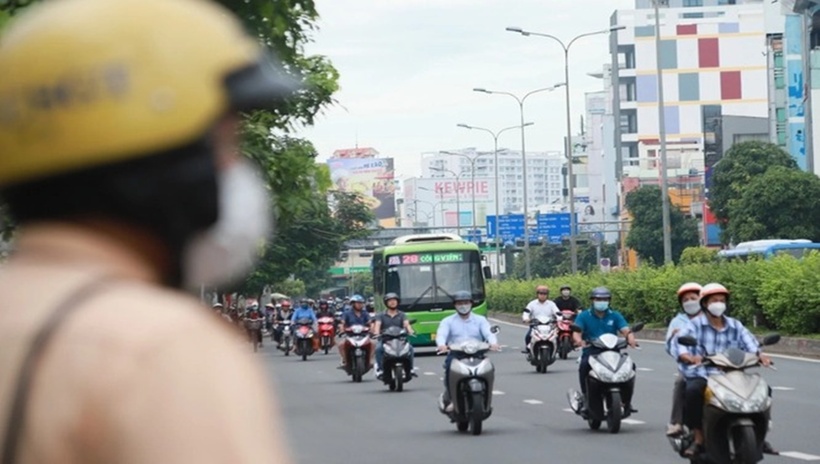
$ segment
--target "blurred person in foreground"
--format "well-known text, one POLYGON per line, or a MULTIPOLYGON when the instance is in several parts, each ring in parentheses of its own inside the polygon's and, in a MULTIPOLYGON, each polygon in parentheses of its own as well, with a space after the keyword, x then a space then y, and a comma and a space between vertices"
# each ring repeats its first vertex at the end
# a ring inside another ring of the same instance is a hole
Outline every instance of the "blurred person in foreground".
POLYGON ((0 194, 19 226, 15 252, 0 273, 0 434, 3 462, 240 463, 290 462, 265 374, 233 332, 214 320, 201 304, 181 290, 228 283, 248 271, 260 245, 270 232, 269 198, 261 178, 239 153, 239 112, 277 106, 298 87, 259 47, 230 12, 205 0, 62 0, 33 5, 5 29, 0 39, 0 159, 0 194))

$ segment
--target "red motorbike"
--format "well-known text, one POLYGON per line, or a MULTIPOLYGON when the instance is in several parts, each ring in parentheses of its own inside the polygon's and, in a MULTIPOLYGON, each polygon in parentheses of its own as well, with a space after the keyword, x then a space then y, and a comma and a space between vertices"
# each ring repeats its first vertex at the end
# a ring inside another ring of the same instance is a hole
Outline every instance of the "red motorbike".
POLYGON ((315 350, 315 334, 313 330, 313 323, 311 319, 300 319, 296 321, 295 342, 295 352, 297 356, 301 356, 303 361, 307 360, 308 356, 312 355, 315 350))
POLYGON ((335 336, 334 317, 321 317, 317 319, 320 344, 319 347, 327 355, 335 343, 335 336))
POLYGON ((562 310, 562 317, 558 322, 558 352, 560 359, 564 360, 567 359, 569 353, 573 350, 572 333, 571 326, 575 317, 575 312, 570 310, 562 310))
POLYGON ((354 382, 361 382, 363 377, 372 367, 370 359, 373 346, 371 342, 370 331, 369 327, 360 325, 354 325, 346 330, 345 339, 342 343, 345 360, 345 370, 348 375, 352 376, 354 382))

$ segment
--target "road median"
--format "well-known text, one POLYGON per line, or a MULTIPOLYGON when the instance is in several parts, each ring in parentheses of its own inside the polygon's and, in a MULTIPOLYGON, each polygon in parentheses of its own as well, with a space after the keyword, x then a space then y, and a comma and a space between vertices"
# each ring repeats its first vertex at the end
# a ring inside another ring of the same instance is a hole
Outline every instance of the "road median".
MULTIPOLYGON (((796 337, 788 337, 784 336, 777 345, 766 347, 766 351, 775 354, 795 356, 810 358, 815 359, 820 359, 820 340, 796 337)), ((490 311, 489 316, 495 319, 511 323, 517 323, 523 326, 520 314, 515 314, 504 312, 494 311, 490 311)), ((639 339, 657 341, 661 341, 665 340, 666 329, 647 329, 640 332, 639 339)), ((762 338, 759 334, 758 339, 762 338)))

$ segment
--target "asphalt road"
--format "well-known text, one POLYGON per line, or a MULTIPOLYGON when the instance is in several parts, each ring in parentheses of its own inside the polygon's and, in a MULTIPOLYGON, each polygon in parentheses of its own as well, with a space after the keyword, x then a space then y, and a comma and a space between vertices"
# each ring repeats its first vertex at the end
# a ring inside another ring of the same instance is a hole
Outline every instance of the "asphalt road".
MULTIPOLYGON (((485 423, 482 436, 462 435, 437 408, 437 399, 442 389, 442 357, 417 353, 418 377, 406 385, 403 393, 392 392, 370 372, 361 384, 354 384, 344 372, 336 369, 340 359, 335 351, 328 355, 316 354, 304 362, 294 356, 286 357, 268 344, 259 355, 264 361, 278 390, 292 452, 299 463, 355 462, 359 464, 393 462, 448 462, 507 463, 556 461, 579 464, 687 462, 673 453, 664 434, 668 419, 675 366, 659 343, 643 342, 640 350, 630 352, 639 368, 634 403, 639 412, 625 421, 618 435, 588 430, 587 423, 569 411, 566 396, 568 388, 578 388, 576 352, 569 361, 556 361, 546 374, 537 374, 520 353, 525 329, 498 321, 502 329, 499 338, 504 351, 491 354, 497 371, 492 415, 485 423)), ((775 370, 761 370, 774 390, 773 427, 769 441, 787 456, 766 456, 764 462, 783 463, 820 462, 820 362, 777 357, 775 370)))

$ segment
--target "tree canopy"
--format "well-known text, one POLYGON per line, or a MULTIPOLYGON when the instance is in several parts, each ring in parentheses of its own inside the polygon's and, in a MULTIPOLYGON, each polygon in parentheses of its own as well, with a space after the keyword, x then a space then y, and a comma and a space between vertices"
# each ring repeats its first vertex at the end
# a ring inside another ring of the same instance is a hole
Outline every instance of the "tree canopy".
MULTIPOLYGON (((536 277, 545 278, 571 274, 571 258, 569 245, 549 245, 534 247, 530 247, 530 262, 532 275, 536 277)), ((599 268, 597 257, 596 246, 590 243, 579 244, 577 245, 578 253, 578 267, 580 272, 588 272, 599 268)), ((615 244, 601 244, 601 258, 608 258, 613 262, 617 262, 617 248, 615 244)), ((526 262, 522 253, 520 259, 516 259, 513 271, 513 277, 523 280, 526 276, 526 262)))
MULTIPOLYGON (((770 167, 780 166, 792 169, 798 169, 796 163, 790 155, 775 144, 757 141, 751 141, 734 144, 714 167, 712 173, 712 184, 709 191, 709 205, 725 232, 728 224, 734 216, 732 208, 742 197, 744 189, 752 179, 765 173, 770 167)), ((724 233, 724 240, 728 242, 731 236, 724 233)))
POLYGON ((762 239, 809 239, 813 241, 820 241, 820 179, 814 174, 781 166, 773 166, 762 174, 751 178, 741 191, 741 196, 734 200, 730 209, 731 216, 726 229, 728 235, 738 242, 762 239))
MULTIPOLYGON (((662 200, 662 191, 658 186, 648 185, 638 188, 628 193, 625 200, 625 205, 633 217, 629 232, 627 236, 626 244, 636 252, 641 259, 659 265, 664 263, 662 200)), ((670 214, 672 257, 674 262, 678 262, 684 249, 699 244, 699 236, 696 219, 685 216, 677 206, 670 204, 670 214)))

